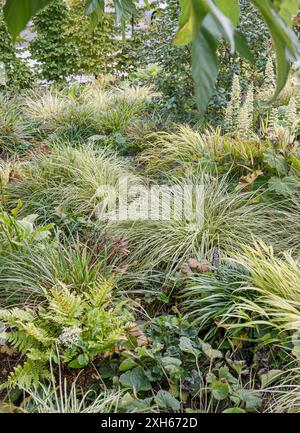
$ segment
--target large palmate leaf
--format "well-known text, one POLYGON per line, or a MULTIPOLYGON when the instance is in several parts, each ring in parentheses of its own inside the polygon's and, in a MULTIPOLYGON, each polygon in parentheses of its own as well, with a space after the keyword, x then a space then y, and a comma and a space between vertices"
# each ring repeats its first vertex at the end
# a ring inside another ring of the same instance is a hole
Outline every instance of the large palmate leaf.
MULTIPOLYGON (((300 51, 296 36, 293 33, 276 11, 273 6, 270 0, 252 0, 255 5, 260 11, 266 24, 268 26, 276 53, 277 63, 277 83, 274 98, 276 98, 285 85, 288 75, 290 67, 290 60, 292 59, 296 60, 299 56, 300 51)), ((284 0, 279 3, 286 3, 293 4, 295 0, 284 0)))
MULTIPOLYGON (((179 22, 180 27, 174 41, 177 45, 193 44, 192 54, 192 65, 196 96, 199 109, 203 113, 208 103, 213 91, 218 73, 217 50, 218 41, 222 37, 230 42, 232 53, 235 49, 247 60, 252 61, 252 56, 245 39, 236 29, 239 20, 240 10, 238 0, 188 0, 180 0, 181 14, 179 22), (208 26, 206 21, 210 15, 210 22, 208 26)), ((292 16, 297 13, 299 6, 299 0, 262 0, 250 0, 257 7, 270 31, 277 58, 277 83, 274 98, 276 98, 286 83, 290 66, 290 61, 299 59, 300 51, 296 37, 289 27, 292 21, 292 16)))
POLYGON ((201 33, 199 32, 193 42, 192 53, 192 74, 195 85, 195 94, 198 106, 201 113, 204 113, 213 91, 218 74, 218 67, 217 44, 216 40, 212 36, 210 32, 205 29, 203 29, 201 33))
POLYGON ((34 15, 41 9, 48 5, 52 0, 6 0, 4 8, 4 16, 8 26, 10 32, 11 32, 13 39, 15 39, 21 31, 25 28, 27 24, 34 15))
POLYGON ((96 26, 97 24, 100 20, 104 12, 105 4, 105 0, 88 0, 86 4, 86 12, 91 18, 92 23, 92 27, 96 26))

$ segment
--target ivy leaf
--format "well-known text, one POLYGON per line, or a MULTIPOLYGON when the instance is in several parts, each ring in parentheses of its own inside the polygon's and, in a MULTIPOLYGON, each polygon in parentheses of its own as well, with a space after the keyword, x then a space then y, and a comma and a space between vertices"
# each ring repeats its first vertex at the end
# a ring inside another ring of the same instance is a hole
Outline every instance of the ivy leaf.
POLYGON ((286 161, 284 157, 284 156, 276 154, 277 153, 273 150, 269 150, 264 153, 264 162, 271 168, 276 170, 279 176, 283 176, 287 174, 287 168, 286 161))
POLYGON ((264 374, 260 375, 261 383, 261 387, 264 388, 274 382, 279 376, 283 374, 283 370, 273 369, 264 374))
POLYGON ((197 358, 199 356, 200 352, 198 349, 194 348, 192 341, 189 338, 185 337, 181 337, 179 346, 182 351, 185 352, 189 353, 193 355, 197 358))
POLYGON ((241 408, 237 407, 230 407, 232 408, 228 408, 222 411, 224 412, 221 413, 245 413, 245 410, 241 408))
POLYGON ((293 194, 298 190, 300 186, 300 182, 299 181, 296 177, 292 176, 287 176, 283 178, 275 177, 271 177, 268 182, 269 189, 280 195, 286 196, 287 197, 293 194))
POLYGON ((81 354, 74 360, 72 361, 67 365, 71 368, 82 368, 89 364, 89 357, 85 354, 81 354))
POLYGON ((221 351, 213 349, 210 344, 204 342, 200 340, 202 350, 206 356, 210 359, 222 358, 223 356, 221 351))
POLYGON ((147 391, 151 389, 151 385, 150 382, 147 377, 143 368, 139 366, 137 368, 136 366, 133 370, 123 373, 120 377, 120 382, 123 386, 132 388, 135 394, 139 392, 140 391, 147 391))
POLYGON ((250 411, 252 411, 258 407, 262 404, 262 400, 258 393, 254 391, 242 388, 237 391, 238 398, 239 397, 246 405, 246 409, 250 411))
POLYGON ((180 402, 168 392, 164 390, 159 390, 154 399, 159 408, 166 409, 180 410, 180 402))
POLYGON ((137 366, 137 363, 131 358, 126 358, 128 359, 123 360, 119 366, 119 371, 126 371, 131 369, 137 366))
POLYGON ((224 379, 222 380, 213 380, 211 385, 212 393, 213 397, 217 400, 223 400, 228 397, 229 391, 229 384, 224 379))
POLYGON ((3 10, 5 19, 9 30, 14 40, 25 27, 30 20, 38 11, 42 9, 49 4, 53 0, 6 0, 3 10))

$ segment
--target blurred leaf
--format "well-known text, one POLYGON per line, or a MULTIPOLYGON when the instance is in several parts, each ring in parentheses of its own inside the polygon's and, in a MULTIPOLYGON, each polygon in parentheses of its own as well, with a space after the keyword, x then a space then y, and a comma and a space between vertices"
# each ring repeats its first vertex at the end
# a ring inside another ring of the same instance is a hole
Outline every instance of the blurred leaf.
POLYGON ((287 24, 291 26, 292 22, 292 18, 297 15, 300 5, 300 1, 298 0, 280 0, 279 2, 277 1, 278 6, 279 10, 279 14, 280 16, 286 23, 287 24))
POLYGON ((228 17, 229 17, 233 25, 236 27, 238 24, 240 16, 240 6, 238 0, 225 0, 227 1, 221 0, 215 0, 215 3, 222 13, 228 17))
POLYGON ((252 0, 253 2, 260 11, 267 26, 268 26, 276 53, 277 63, 277 81, 275 93, 273 99, 275 99, 283 88, 287 80, 290 67, 290 59, 287 53, 289 53, 291 57, 295 58, 299 57, 299 45, 296 39, 296 37, 280 17, 269 0, 252 0))
POLYGON ((195 95, 200 114, 204 114, 209 101, 212 96, 218 74, 218 67, 217 44, 216 39, 212 36, 210 32, 203 28, 202 32, 197 35, 193 42, 192 51, 192 74, 195 86, 195 95))
POLYGON ((240 32, 239 31, 235 31, 234 38, 235 36, 236 51, 245 59, 251 63, 255 62, 254 61, 254 58, 252 52, 251 52, 246 39, 244 35, 240 32))
POLYGON ((14 41, 21 31, 25 29, 26 25, 37 12, 49 4, 53 0, 6 0, 4 8, 4 16, 9 30, 12 35, 14 41))

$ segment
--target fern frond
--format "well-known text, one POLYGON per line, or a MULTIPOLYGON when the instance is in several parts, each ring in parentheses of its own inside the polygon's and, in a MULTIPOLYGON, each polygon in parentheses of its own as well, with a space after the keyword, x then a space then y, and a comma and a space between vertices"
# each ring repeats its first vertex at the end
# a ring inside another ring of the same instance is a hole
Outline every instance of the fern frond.
POLYGON ((45 331, 45 330, 42 329, 37 327, 34 323, 28 323, 24 324, 21 324, 24 331, 26 331, 27 334, 36 340, 45 344, 48 344, 55 340, 52 340, 54 339, 48 337, 45 331))
POLYGON ((71 293, 71 292, 65 285, 61 284, 60 287, 54 287, 51 291, 51 296, 52 296, 49 300, 49 309, 55 313, 55 317, 56 321, 60 317, 67 318, 69 322, 74 318, 81 316, 84 307, 82 298, 75 293, 71 293))
POLYGON ((20 387, 30 387, 33 385, 38 385, 40 381, 44 378, 50 378, 50 373, 47 369, 45 363, 41 362, 34 361, 28 358, 23 365, 18 365, 10 375, 6 382, 1 385, 0 389, 3 389, 9 387, 18 385, 20 387))
POLYGON ((6 342, 10 344, 13 348, 19 351, 22 355, 26 353, 29 348, 34 346, 36 343, 34 339, 23 331, 20 331, 16 330, 18 331, 13 331, 5 333, 5 338, 6 342))
POLYGON ((0 321, 2 321, 8 325, 11 326, 15 326, 17 322, 32 322, 36 317, 33 311, 28 309, 13 308, 9 310, 4 309, 0 310, 0 321))

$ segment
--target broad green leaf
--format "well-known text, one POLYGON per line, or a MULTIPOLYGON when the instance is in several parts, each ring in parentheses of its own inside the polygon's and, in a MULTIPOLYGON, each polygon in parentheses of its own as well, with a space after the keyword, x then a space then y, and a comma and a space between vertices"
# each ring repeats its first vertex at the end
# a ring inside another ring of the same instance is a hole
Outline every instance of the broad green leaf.
POLYGON ((182 363, 180 359, 172 357, 163 357, 162 360, 162 364, 166 371, 172 375, 179 372, 180 370, 181 363, 182 363))
POLYGON ((94 13, 97 9, 100 9, 103 13, 104 9, 104 0, 88 0, 86 4, 86 11, 88 15, 90 15, 94 13))
POLYGON ((180 27, 184 25, 189 19, 192 13, 192 2, 189 0, 179 0, 180 9, 179 24, 180 27))
POLYGON ((174 38, 173 42, 177 45, 182 46, 190 43, 200 30, 203 20, 207 14, 210 10, 206 0, 180 0, 180 5, 181 11, 179 19, 179 25, 180 27, 174 38))
POLYGON ((203 115, 213 92, 218 74, 217 40, 204 28, 202 32, 197 35, 193 42, 192 51, 192 74, 195 85, 195 93, 197 104, 201 115, 203 115))
POLYGON ((74 360, 72 361, 67 365, 71 368, 82 368, 89 364, 89 359, 87 355, 83 354, 81 354, 74 360))
POLYGON ((164 390, 159 390, 154 399, 159 408, 166 409, 180 410, 180 402, 168 392, 164 390))
POLYGON ((292 167, 298 171, 300 171, 300 158, 299 160, 296 156, 292 155, 290 158, 290 160, 292 167))
POLYGON ((144 357, 149 357, 153 359, 155 359, 155 356, 148 350, 144 347, 138 347, 136 350, 136 352, 139 356, 144 357))
POLYGON ((186 45, 192 41, 193 37, 193 20, 192 16, 190 16, 189 20, 179 29, 175 36, 173 40, 173 43, 179 46, 183 46, 186 45))
POLYGON ((97 25, 101 18, 104 12, 105 0, 88 0, 86 4, 86 11, 87 15, 90 15, 91 19, 91 25, 92 29, 97 25))
POLYGON ((216 7, 217 6, 220 10, 220 11, 230 19, 235 28, 238 24, 240 16, 240 8, 239 1, 237 0, 225 0, 227 1, 221 0, 215 0, 216 7))
POLYGON ((129 19, 131 16, 136 14, 137 12, 136 6, 132 0, 113 0, 114 6, 115 7, 116 19, 117 22, 123 22, 129 19))
POLYGON ((224 366, 219 368, 218 373, 220 379, 226 379, 228 383, 236 384, 238 383, 238 379, 231 374, 228 367, 226 366, 224 366))
POLYGON ((133 403, 136 399, 128 392, 124 394, 124 395, 119 403, 119 407, 122 408, 123 408, 133 403))
MULTIPOLYGON (((230 19, 225 15, 222 12, 214 3, 212 0, 207 0, 208 5, 209 3, 211 13, 219 24, 221 31, 223 35, 228 41, 230 44, 231 48, 231 52, 234 53, 235 47, 234 32, 234 28, 232 23, 230 19)), ((210 34, 214 34, 213 30, 210 34)))
POLYGON ((9 30, 12 35, 14 41, 21 31, 24 30, 27 24, 35 14, 49 4, 53 0, 6 0, 4 8, 4 16, 9 30))
POLYGON ((192 11, 194 22, 194 36, 197 35, 197 34, 201 27, 204 19, 209 12, 211 12, 211 8, 208 4, 207 0, 190 0, 192 5, 192 11))
POLYGON ((236 51, 244 58, 251 63, 255 62, 254 61, 254 57, 249 47, 246 39, 244 35, 238 31, 235 31, 234 35, 235 41, 236 51))
POLYGON ((292 24, 292 18, 297 15, 300 5, 300 1, 298 0, 275 0, 275 5, 278 9, 280 17, 284 20, 287 25, 291 26, 292 24))
POLYGON ((139 392, 140 391, 147 391, 151 389, 151 385, 142 367, 138 366, 131 370, 124 373, 120 376, 120 382, 123 386, 132 388, 135 394, 139 392))

